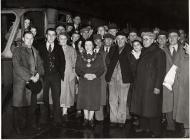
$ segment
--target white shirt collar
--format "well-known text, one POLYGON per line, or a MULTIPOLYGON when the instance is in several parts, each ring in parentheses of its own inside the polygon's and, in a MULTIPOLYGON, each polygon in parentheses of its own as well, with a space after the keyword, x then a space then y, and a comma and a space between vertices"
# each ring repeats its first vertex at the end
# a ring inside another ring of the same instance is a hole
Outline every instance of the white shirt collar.
POLYGON ((51 44, 47 41, 46 43, 46 47, 48 51, 49 49, 50 44, 52 49, 53 51, 54 48, 54 43, 51 43, 51 44))
POLYGON ((109 52, 110 47, 106 47, 105 45, 104 49, 105 53, 107 49, 108 51, 109 52))
POLYGON ((174 45, 170 45, 170 49, 175 48, 175 51, 179 50, 178 49, 178 44, 174 45))
POLYGON ((94 52, 98 53, 100 49, 101 48, 96 48, 95 47, 94 52))

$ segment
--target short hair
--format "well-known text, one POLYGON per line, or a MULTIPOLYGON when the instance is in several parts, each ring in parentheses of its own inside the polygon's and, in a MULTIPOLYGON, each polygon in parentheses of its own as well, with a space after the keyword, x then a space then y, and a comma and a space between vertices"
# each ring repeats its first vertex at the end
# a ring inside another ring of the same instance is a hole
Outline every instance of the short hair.
POLYGON ((60 24, 56 26, 55 29, 56 29, 61 26, 65 28, 64 25, 60 24))
POLYGON ((34 37, 33 33, 30 31, 26 31, 23 33, 23 37, 25 37, 26 34, 30 34, 34 37))
POLYGON ((133 41, 132 42, 132 47, 135 42, 136 42, 140 43, 143 48, 143 45, 141 41, 136 39, 133 41))
POLYGON ((58 35, 60 36, 63 35, 64 36, 68 39, 70 39, 70 37, 66 32, 62 32, 58 35))
POLYGON ((49 28, 46 30, 46 34, 48 34, 49 31, 54 31, 56 35, 56 30, 53 28, 49 28))
POLYGON ((35 28, 37 31, 37 27, 36 26, 32 26, 31 25, 30 30, 33 28, 35 28))
POLYGON ((26 18, 25 16, 24 21, 27 20, 29 20, 31 23, 31 19, 27 17, 26 18))
POLYGON ((93 40, 92 39, 89 39, 85 40, 83 45, 84 45, 85 48, 85 43, 88 41, 92 42, 93 47, 95 47, 95 44, 93 40))

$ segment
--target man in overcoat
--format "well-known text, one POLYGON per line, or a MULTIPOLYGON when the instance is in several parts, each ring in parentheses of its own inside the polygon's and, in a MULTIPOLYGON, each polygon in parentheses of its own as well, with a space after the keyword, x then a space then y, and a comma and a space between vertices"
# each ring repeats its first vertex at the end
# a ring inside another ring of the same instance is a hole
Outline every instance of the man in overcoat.
POLYGON ((132 94, 131 107, 131 111, 135 114, 140 116, 140 125, 141 131, 152 132, 152 136, 160 136, 161 130, 161 124, 162 102, 162 97, 161 93, 163 80, 164 80, 166 63, 165 53, 154 43, 155 38, 155 34, 151 32, 144 32, 142 35, 143 39, 143 43, 144 49, 141 53, 139 61, 137 66, 137 70, 136 79, 134 83, 134 90, 132 94))
MULTIPOLYGON (((173 30, 173 29, 168 32, 168 36, 169 44, 165 47, 163 49, 166 55, 166 73, 168 73, 168 72, 173 65, 174 65, 177 67, 179 67, 180 63, 180 57, 183 53, 183 45, 178 42, 179 38, 179 35, 177 30, 173 30)), ((175 123, 173 119, 173 111, 175 106, 174 105, 174 95, 176 95, 179 89, 178 90, 174 85, 173 89, 171 90, 170 90, 164 86, 163 87, 163 107, 162 109, 163 113, 166 113, 167 125, 167 130, 174 131, 175 129, 175 123)), ((176 77, 175 80, 174 84, 175 86, 178 81, 178 80, 176 77)))
MULTIPOLYGON (((40 76, 44 74, 44 71, 41 58, 40 57, 37 50, 32 46, 33 40, 34 38, 32 32, 28 31, 24 33, 23 38, 23 44, 20 46, 15 48, 13 52, 13 98, 14 126, 16 130, 17 134, 22 132, 22 128, 24 129, 26 126, 26 122, 29 122, 31 127, 32 126, 36 125, 34 115, 36 114, 31 114, 30 112, 36 109, 30 108, 30 107, 33 101, 32 99, 31 101, 31 92, 30 90, 26 88, 26 83, 30 80, 34 81, 32 82, 36 82, 39 80, 40 76), (30 114, 28 120, 27 120, 25 116, 28 111, 30 114)), ((36 98, 35 101, 37 100, 36 98)))

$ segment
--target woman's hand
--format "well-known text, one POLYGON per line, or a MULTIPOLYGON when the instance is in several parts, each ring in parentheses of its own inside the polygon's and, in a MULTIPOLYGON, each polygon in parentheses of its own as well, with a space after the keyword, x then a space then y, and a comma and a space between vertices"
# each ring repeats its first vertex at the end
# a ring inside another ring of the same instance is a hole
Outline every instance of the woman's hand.
POLYGON ((84 77, 85 78, 88 80, 93 80, 97 77, 96 76, 95 74, 85 74, 84 77))

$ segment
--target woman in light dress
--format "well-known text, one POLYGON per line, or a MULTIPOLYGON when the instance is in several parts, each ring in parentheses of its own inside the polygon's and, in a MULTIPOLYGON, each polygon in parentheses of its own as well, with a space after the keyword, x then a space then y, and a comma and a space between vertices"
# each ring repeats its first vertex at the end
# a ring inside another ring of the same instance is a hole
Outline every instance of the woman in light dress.
POLYGON ((59 36, 59 43, 62 47, 65 57, 66 63, 65 70, 65 74, 64 81, 61 81, 61 92, 60 101, 60 105, 62 108, 62 112, 63 118, 66 122, 68 118, 67 113, 68 108, 69 108, 74 105, 74 101, 75 93, 76 89, 74 88, 76 87, 75 84, 76 78, 75 67, 76 59, 77 55, 75 49, 70 46, 67 45, 67 41, 69 36, 65 33, 60 33, 59 36))

